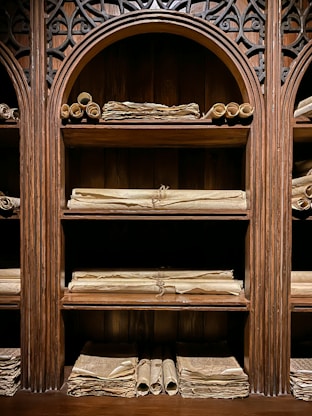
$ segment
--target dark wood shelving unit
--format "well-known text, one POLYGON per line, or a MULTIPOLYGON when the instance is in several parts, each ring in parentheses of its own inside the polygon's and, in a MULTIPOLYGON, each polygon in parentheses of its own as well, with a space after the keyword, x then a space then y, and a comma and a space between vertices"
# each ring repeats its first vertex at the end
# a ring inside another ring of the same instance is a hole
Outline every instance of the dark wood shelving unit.
MULTIPOLYGON (((309 212, 296 215, 291 208, 291 184, 295 162, 312 155, 312 124, 309 118, 295 119, 293 115, 298 102, 311 95, 312 37, 302 18, 312 13, 310 2, 298 2, 288 10, 288 2, 263 0, 218 2, 218 6, 192 2, 189 10, 183 2, 120 7, 121 3, 105 2, 105 11, 100 1, 27 2, 5 0, 0 6, 7 29, 5 36, 0 32, 0 76, 2 83, 0 101, 19 108, 19 121, 0 123, 0 191, 9 192, 21 198, 21 208, 6 217, 0 215, 0 235, 4 245, 0 252, 0 267, 21 267, 22 288, 20 296, 0 295, 1 316, 12 329, 14 343, 20 342, 22 361, 22 388, 31 392, 57 391, 63 394, 68 371, 78 357, 73 339, 82 343, 91 339, 117 341, 137 338, 147 342, 160 339, 202 341, 228 340, 249 378, 251 395, 278 396, 290 393, 289 368, 296 346, 311 338, 312 297, 291 297, 291 270, 312 270, 309 235, 312 217, 309 212), (236 277, 244 282, 241 295, 180 295, 69 293, 68 287, 73 271, 82 268, 162 268, 183 269, 233 269, 236 277), (246 192, 247 209, 168 210, 148 209, 67 209, 67 203, 74 188, 157 189, 162 185, 174 189, 241 190, 246 192), (198 103, 200 119, 89 121, 60 120, 61 104, 75 102, 81 91, 89 92, 101 108, 108 101, 154 102, 169 105, 198 103), (254 108, 253 118, 244 124, 242 120, 216 122, 201 117, 217 102, 251 103, 254 108), (286 24, 292 13, 297 14, 298 30, 286 24), (22 26, 15 26, 16 16, 21 16, 22 26), (299 47, 291 46, 296 35, 299 47)), ((0 346, 10 342, 10 334, 4 334, 0 346)))

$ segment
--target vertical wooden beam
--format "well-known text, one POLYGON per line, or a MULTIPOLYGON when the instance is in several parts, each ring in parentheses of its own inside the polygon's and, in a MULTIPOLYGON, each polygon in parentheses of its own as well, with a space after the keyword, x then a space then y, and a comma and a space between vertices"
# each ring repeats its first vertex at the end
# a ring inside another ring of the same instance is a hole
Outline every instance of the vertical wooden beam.
POLYGON ((284 269, 285 251, 285 230, 287 226, 288 199, 287 195, 288 179, 283 173, 282 165, 285 158, 285 148, 281 132, 282 128, 281 111, 281 28, 281 0, 272 2, 267 0, 266 41, 266 54, 265 58, 266 66, 265 98, 266 108, 266 139, 264 145, 266 149, 266 176, 265 180, 266 196, 266 264, 265 297, 265 355, 266 359, 265 366, 265 394, 273 396, 285 393, 287 383, 289 360, 289 348, 285 329, 288 325, 287 276, 284 269))
POLYGON ((25 166, 24 173, 28 191, 23 190, 23 203, 25 207, 23 226, 24 226, 24 235, 27 240, 24 252, 25 262, 27 269, 23 278, 28 281, 28 310, 23 310, 28 321, 28 332, 29 362, 28 366, 29 376, 27 387, 36 392, 45 391, 46 333, 46 243, 45 239, 46 211, 46 184, 45 180, 46 176, 45 144, 46 138, 45 132, 46 128, 46 76, 45 47, 44 2, 39 0, 30 0, 31 59, 30 72, 30 104, 29 135, 25 149, 25 166))

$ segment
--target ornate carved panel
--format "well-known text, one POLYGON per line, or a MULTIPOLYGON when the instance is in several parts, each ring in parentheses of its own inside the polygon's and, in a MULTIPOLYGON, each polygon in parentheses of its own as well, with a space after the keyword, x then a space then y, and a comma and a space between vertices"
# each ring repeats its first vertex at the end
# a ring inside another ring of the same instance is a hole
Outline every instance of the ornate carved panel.
POLYGON ((264 58, 265 7, 265 0, 217 0, 213 1, 207 0, 123 0, 46 0, 48 53, 48 82, 50 86, 61 62, 80 39, 91 30, 111 18, 137 10, 150 9, 173 10, 193 15, 215 25, 225 32, 244 52, 251 61, 261 84, 265 79, 264 58))
POLYGON ((0 40, 9 48, 24 70, 24 71, 29 82, 30 54, 30 21, 29 16, 30 4, 29 0, 2 0, 0 3, 0 40))
POLYGON ((282 54, 283 64, 281 77, 283 83, 286 78, 293 60, 294 60, 303 48, 312 38, 312 1, 304 0, 282 0, 282 23, 281 27, 282 35, 282 54))

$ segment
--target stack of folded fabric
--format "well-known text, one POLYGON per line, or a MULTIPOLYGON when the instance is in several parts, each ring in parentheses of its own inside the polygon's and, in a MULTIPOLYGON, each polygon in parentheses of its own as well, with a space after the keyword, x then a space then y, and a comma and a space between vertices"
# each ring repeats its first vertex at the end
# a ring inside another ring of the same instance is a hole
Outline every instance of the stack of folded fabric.
POLYGON ((21 365, 20 350, 19 348, 0 348, 0 395, 9 396, 13 396, 19 388, 20 386, 21 365))
POLYGON ((200 113, 198 104, 194 103, 170 106, 162 104, 143 102, 145 103, 140 103, 125 101, 126 102, 110 101, 105 103, 103 107, 102 118, 107 121, 109 120, 132 119, 158 119, 162 120, 181 119, 196 119, 200 118, 200 113))
POLYGON ((136 385, 137 363, 138 361, 136 347, 132 344, 126 344, 96 343, 89 341, 85 345, 80 355, 76 361, 68 380, 68 387, 67 394, 74 396, 83 396, 87 395, 102 396, 115 396, 131 398, 136 396, 136 385))
POLYGON ((300 399, 306 401, 312 401, 312 358, 292 358, 290 361, 290 383, 291 391, 295 398, 300 399))
POLYGON ((0 294, 3 295, 15 295, 19 294, 21 289, 20 274, 20 269, 18 268, 2 268, 4 269, 0 269, 0 294))
POLYGON ((177 367, 179 379, 179 391, 182 397, 187 398, 243 398, 249 396, 249 386, 248 377, 238 363, 235 357, 230 355, 225 344, 220 343, 214 345, 208 344, 203 344, 179 343, 177 346, 177 367))

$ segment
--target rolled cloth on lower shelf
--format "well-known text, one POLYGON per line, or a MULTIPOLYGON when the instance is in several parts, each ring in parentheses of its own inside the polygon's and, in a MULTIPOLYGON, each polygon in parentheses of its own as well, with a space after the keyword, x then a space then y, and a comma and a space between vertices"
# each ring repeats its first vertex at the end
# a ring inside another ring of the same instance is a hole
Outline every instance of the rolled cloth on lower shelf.
POLYGON ((68 285, 69 292, 81 292, 120 293, 150 293, 158 295, 162 295, 166 293, 187 294, 224 294, 239 295, 243 287, 243 282, 233 278, 232 271, 166 271, 143 271, 145 270, 129 271, 94 271, 77 271, 73 273, 72 279, 68 285))
POLYGON ((104 188, 100 189, 96 188, 76 188, 72 190, 71 197, 67 205, 69 209, 89 208, 90 209, 189 209, 247 209, 246 193, 241 190, 199 190, 177 189, 170 189, 162 185, 159 189, 114 189, 104 188))

